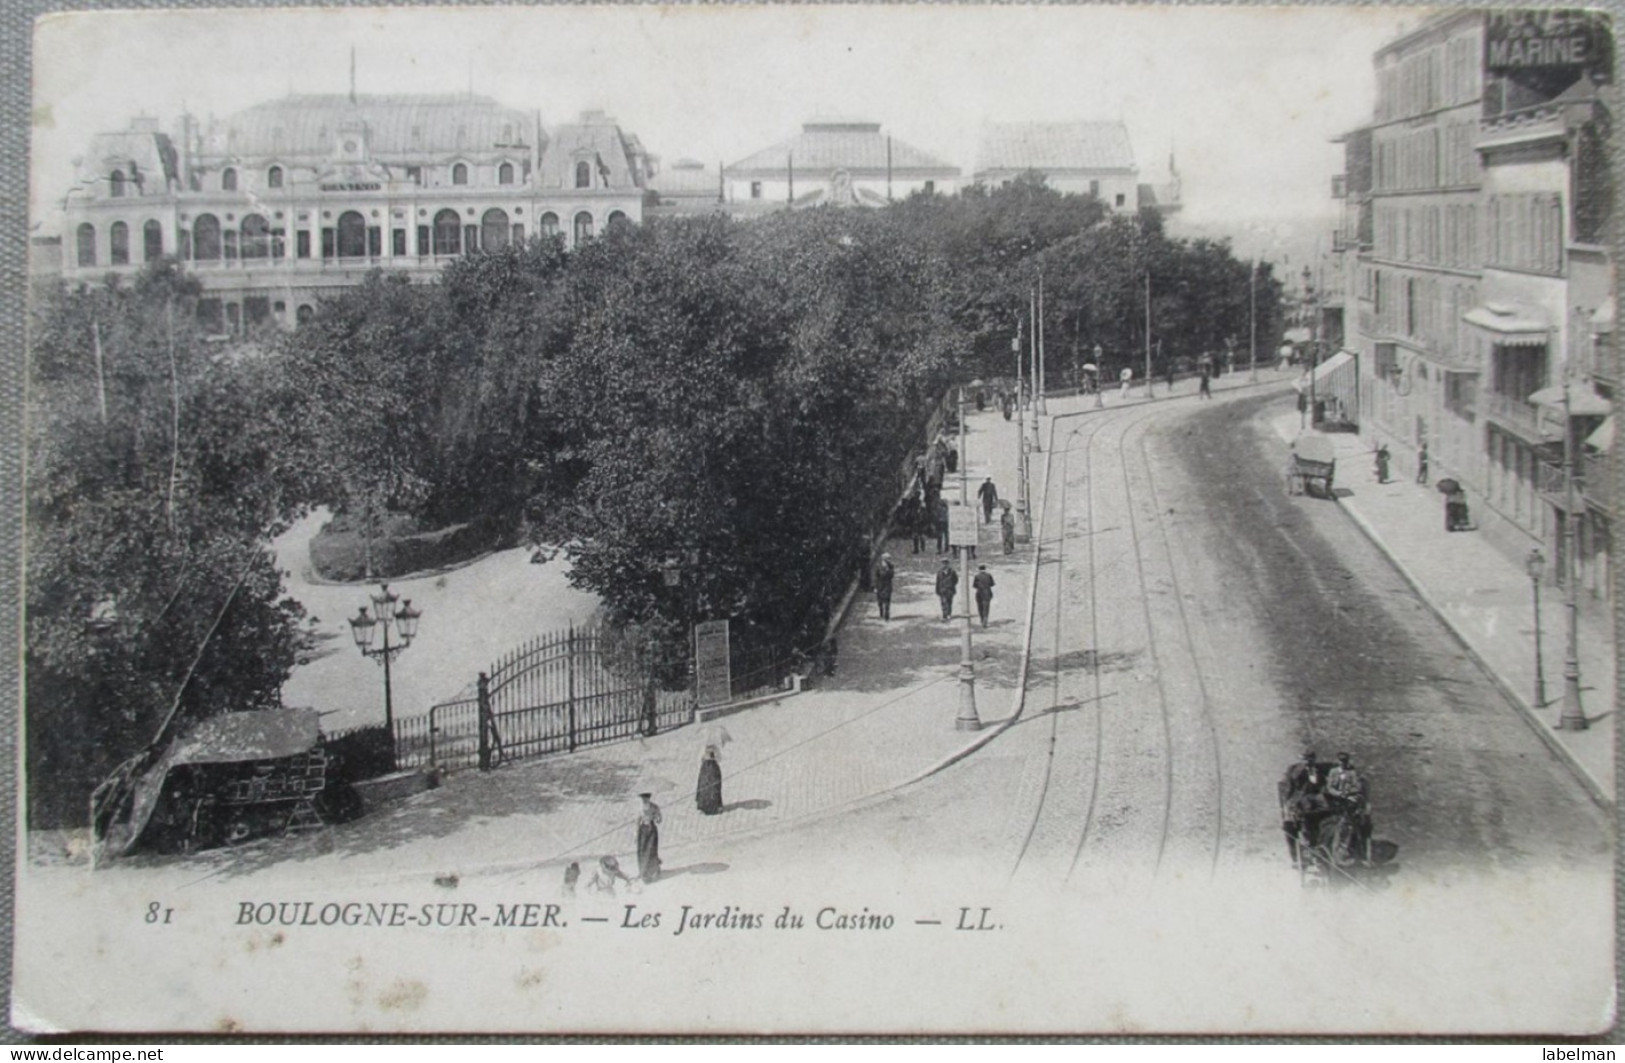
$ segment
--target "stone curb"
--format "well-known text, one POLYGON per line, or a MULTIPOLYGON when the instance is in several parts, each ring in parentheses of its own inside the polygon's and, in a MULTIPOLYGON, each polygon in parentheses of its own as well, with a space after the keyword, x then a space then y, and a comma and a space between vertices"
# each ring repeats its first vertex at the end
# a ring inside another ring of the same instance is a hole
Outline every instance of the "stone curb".
MULTIPOLYGON (((1370 520, 1354 508, 1340 504, 1341 500, 1334 497, 1338 507, 1389 562, 1426 607, 1441 621, 1480 669, 1506 698, 1519 709, 1525 721, 1550 750, 1557 754, 1596 802, 1606 809, 1613 809, 1616 801, 1604 785, 1552 731, 1551 726, 1529 702, 1472 642, 1467 632, 1455 621, 1405 563, 1395 554, 1370 520)), ((1278 427, 1273 434, 1290 443, 1278 427)))
POLYGON ((1552 731, 1551 725, 1507 680, 1475 646, 1464 631, 1403 562, 1393 553, 1368 519, 1350 507, 1339 505, 1339 509, 1347 515, 1366 537, 1389 561, 1426 606, 1439 618, 1478 666, 1507 699, 1519 708, 1525 721, 1549 748, 1558 755, 1593 798, 1605 809, 1613 809, 1615 801, 1604 785, 1552 731))

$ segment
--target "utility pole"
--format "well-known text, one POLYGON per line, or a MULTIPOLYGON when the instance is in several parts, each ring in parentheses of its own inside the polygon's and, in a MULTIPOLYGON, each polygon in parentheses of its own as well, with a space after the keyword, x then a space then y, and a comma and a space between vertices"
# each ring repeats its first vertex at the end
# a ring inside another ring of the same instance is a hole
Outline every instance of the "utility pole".
POLYGON ((1017 391, 1015 404, 1017 418, 1015 423, 1018 449, 1018 498, 1016 508, 1016 537, 1018 542, 1029 542, 1031 537, 1028 492, 1028 467, 1025 434, 1025 416, 1021 400, 1022 378, 1022 322, 1018 315, 1016 332, 1012 340, 1012 348, 1016 370, 1017 391))
POLYGON ((1148 401, 1154 398, 1152 382, 1151 339, 1151 277, 1148 265, 1145 274, 1145 357, 1146 393, 1148 401))
MULTIPOLYGON (((957 731, 977 731, 981 726, 976 706, 975 687, 975 674, 972 651, 971 578, 969 566, 971 547, 963 545, 959 547, 961 562, 960 596, 964 607, 959 675, 959 709, 955 724, 957 731)), ((959 388, 959 456, 961 513, 969 506, 968 471, 966 448, 967 429, 964 388, 962 384, 959 388)))
POLYGON ((1048 415, 1045 396, 1046 388, 1045 372, 1046 366, 1044 340, 1044 303, 1043 278, 1041 272, 1038 281, 1036 333, 1038 354, 1035 395, 1035 409, 1038 416, 1048 415))
POLYGON ((1249 279, 1249 306, 1250 340, 1249 381, 1256 383, 1258 378, 1256 361, 1257 345, 1256 296, 1256 283, 1258 268, 1258 260, 1254 259, 1251 264, 1249 279))
POLYGON ((1041 452, 1040 434, 1038 420, 1039 416, 1038 381, 1039 356, 1038 339, 1038 322, 1036 292, 1030 288, 1029 297, 1029 313, 1032 324, 1030 340, 1030 349, 1031 365, 1029 377, 1033 399, 1032 407, 1033 411, 1031 448, 1033 452, 1041 452))

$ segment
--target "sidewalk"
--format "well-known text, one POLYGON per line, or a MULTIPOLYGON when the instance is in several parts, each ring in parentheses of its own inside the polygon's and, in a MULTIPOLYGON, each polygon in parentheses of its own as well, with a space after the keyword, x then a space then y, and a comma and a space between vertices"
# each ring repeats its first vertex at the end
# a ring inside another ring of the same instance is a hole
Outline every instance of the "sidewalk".
MULTIPOLYGON (((989 626, 972 629, 980 731, 956 730, 964 585, 952 621, 943 621, 933 587, 940 558, 931 541, 916 555, 908 538, 892 538, 886 546, 897 568, 891 621, 880 621, 872 593, 858 594, 839 632, 838 674, 814 679, 802 693, 658 736, 515 763, 484 775, 470 770, 449 776, 445 784, 323 833, 326 840, 292 855, 277 841, 267 846, 255 872, 272 878, 320 875, 328 862, 340 862, 347 879, 458 875, 562 875, 563 865, 613 854, 634 874, 638 792, 649 790, 663 810, 662 851, 669 868, 703 867, 728 851, 725 841, 856 804, 916 781, 991 741, 1020 711, 1030 619, 1034 545, 1022 544, 1004 556, 996 522, 980 525, 982 539, 971 572, 984 563, 997 581, 989 626), (710 817, 697 812, 694 793, 704 735, 712 727, 725 728, 731 741, 722 749, 724 813, 710 817)), ((1001 496, 1014 497, 1020 448, 1015 424, 990 411, 967 415, 967 490, 971 499, 985 476, 992 476, 1001 496)), ((944 494, 951 502, 959 498, 959 478, 949 475, 944 494)), ((1033 455, 1033 477, 1043 477, 1043 455, 1033 455)))
MULTIPOLYGON (((1390 557, 1425 603, 1446 622, 1554 750, 1571 763, 1596 798, 1612 806, 1615 793, 1615 655, 1612 625, 1583 614, 1578 625, 1578 655, 1583 708, 1590 726, 1581 732, 1554 729, 1561 710, 1566 623, 1562 592, 1548 583, 1541 590, 1542 655, 1547 705, 1535 706, 1533 592, 1526 572, 1479 535, 1443 531, 1443 500, 1434 487, 1399 481, 1376 485, 1369 447, 1354 434, 1327 433, 1337 453, 1340 504, 1378 548, 1390 557)), ((1291 411, 1273 419, 1272 426, 1283 441, 1290 442, 1299 435, 1299 414, 1291 411)))

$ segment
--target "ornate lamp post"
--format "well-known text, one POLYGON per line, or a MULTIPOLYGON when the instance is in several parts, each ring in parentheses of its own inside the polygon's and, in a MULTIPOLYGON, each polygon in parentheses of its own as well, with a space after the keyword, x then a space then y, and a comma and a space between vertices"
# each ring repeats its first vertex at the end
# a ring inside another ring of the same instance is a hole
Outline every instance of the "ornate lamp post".
POLYGON ((1535 706, 1538 710, 1546 705, 1546 693, 1543 667, 1541 614, 1540 609, 1540 584, 1545 568, 1546 560, 1539 548, 1532 548, 1527 556, 1525 566, 1531 581, 1533 598, 1535 656, 1535 706))
MULTIPOLYGON (((961 654, 959 670, 959 706, 955 725, 957 731, 978 731, 981 726, 977 710, 975 691, 975 673, 972 648, 971 579, 969 563, 972 548, 963 545, 958 548, 961 560, 961 575, 960 598, 965 608, 961 637, 961 654)), ((967 432, 964 387, 960 386, 958 395, 959 426, 960 507, 968 507, 970 503, 966 449, 967 432)))
POLYGON ((1565 369, 1563 388, 1565 494, 1564 545, 1562 573, 1565 582, 1566 640, 1564 667, 1564 694, 1558 728, 1566 730, 1586 730, 1589 724, 1582 708, 1578 654, 1578 610, 1577 581, 1578 517, 1577 512, 1575 434, 1572 416, 1571 383, 1569 372, 1565 369))
POLYGON ((385 725, 389 743, 391 766, 395 759, 395 737, 393 723, 391 660, 408 647, 416 634, 421 611, 413 608, 410 599, 403 601, 399 609, 394 608, 400 597, 383 584, 376 593, 370 595, 375 615, 370 615, 366 606, 360 607, 357 616, 349 621, 357 647, 364 656, 377 659, 383 667, 385 695, 385 725), (395 623, 398 641, 391 643, 391 618, 395 623), (381 632, 381 645, 373 647, 374 635, 381 632))

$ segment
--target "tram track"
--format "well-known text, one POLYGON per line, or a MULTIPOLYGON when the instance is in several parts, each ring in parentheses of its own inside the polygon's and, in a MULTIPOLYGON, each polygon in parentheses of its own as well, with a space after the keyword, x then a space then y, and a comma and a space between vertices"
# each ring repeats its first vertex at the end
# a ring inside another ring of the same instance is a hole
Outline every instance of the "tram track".
POLYGON ((1139 405, 1103 412, 1062 415, 1086 420, 1068 431, 1057 453, 1055 426, 1051 430, 1051 491, 1045 495, 1045 518, 1056 520, 1062 531, 1040 546, 1039 568, 1055 566, 1045 610, 1051 667, 1041 770, 1027 802, 1031 810, 1009 872, 1012 881, 1047 856, 1063 861, 1053 870, 1070 883, 1090 864, 1090 854, 1109 862, 1141 849, 1152 877, 1161 873, 1175 830, 1179 788, 1202 794, 1201 847, 1209 876, 1215 874, 1225 842, 1223 764, 1216 717, 1179 571, 1175 548, 1166 527, 1153 527, 1163 501, 1154 478, 1147 434, 1164 407, 1139 405), (1147 790, 1139 769, 1146 764, 1145 730, 1134 709, 1155 698, 1157 810, 1146 818, 1135 814, 1147 790), (1101 617, 1121 614, 1126 606, 1144 627, 1144 646, 1111 648, 1101 617), (1176 713, 1167 672, 1171 657, 1188 659, 1196 705, 1176 713), (1111 664, 1136 658, 1153 689, 1142 692, 1106 681, 1111 664), (1152 603, 1159 582, 1169 587, 1173 619, 1159 616, 1152 603), (1082 581, 1082 599, 1068 616, 1068 584, 1082 581), (1092 715, 1089 727, 1069 726, 1065 719, 1071 709, 1092 715), (1113 548, 1101 546, 1102 533, 1121 529, 1126 541, 1113 548), (1100 489, 1109 480, 1121 496, 1108 501, 1100 489), (1121 512, 1124 519, 1115 526, 1101 514, 1121 512), (1074 554, 1071 541, 1081 534, 1084 548, 1074 554), (1084 662, 1068 675, 1068 660, 1084 662), (1107 707, 1111 697, 1129 702, 1107 707), (1074 696, 1065 696, 1070 678, 1074 696))

